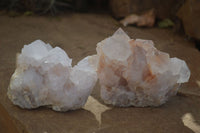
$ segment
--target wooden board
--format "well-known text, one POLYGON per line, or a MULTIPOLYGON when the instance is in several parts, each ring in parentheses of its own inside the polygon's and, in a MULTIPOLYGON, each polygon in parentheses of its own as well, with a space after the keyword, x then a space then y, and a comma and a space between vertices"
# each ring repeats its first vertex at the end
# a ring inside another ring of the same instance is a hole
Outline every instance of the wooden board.
POLYGON ((200 132, 200 88, 198 82, 200 85, 200 52, 195 49, 193 43, 189 42, 182 36, 175 34, 171 30, 152 28, 150 29, 130 27, 122 28, 133 38, 150 39, 154 41, 157 48, 168 53, 173 57, 175 56, 186 61, 192 73, 189 83, 183 84, 178 96, 173 97, 169 102, 158 108, 137 108, 133 107, 127 108, 118 108, 105 105, 100 98, 99 93, 99 87, 98 82, 94 89, 90 98, 84 108, 76 111, 71 111, 63 113, 53 111, 44 107, 32 110, 24 110, 12 104, 7 97, 6 93, 10 78, 15 69, 15 59, 16 53, 20 51, 24 44, 27 44, 37 39, 43 40, 55 46, 59 46, 65 50, 73 60, 73 64, 77 63, 82 57, 96 53, 95 49, 98 42, 111 35, 115 32, 120 25, 113 19, 109 16, 105 15, 85 14, 70 14, 65 16, 55 17, 41 17, 37 16, 29 17, 24 16, 13 18, 5 16, 0 16, 0 102, 0 133, 57 133, 102 133, 149 132, 153 133, 158 132, 167 133, 171 132, 180 133, 200 132))

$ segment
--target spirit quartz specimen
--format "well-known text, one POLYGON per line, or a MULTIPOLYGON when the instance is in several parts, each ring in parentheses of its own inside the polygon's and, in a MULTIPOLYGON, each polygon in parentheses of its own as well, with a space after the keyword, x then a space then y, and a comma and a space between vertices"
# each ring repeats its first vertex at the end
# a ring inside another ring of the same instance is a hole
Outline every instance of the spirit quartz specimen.
POLYGON ((71 64, 72 60, 68 56, 61 48, 57 47, 53 48, 48 44, 46 44, 40 40, 37 40, 28 45, 25 45, 21 52, 17 57, 17 67, 11 79, 7 94, 9 98, 14 104, 26 109, 36 108, 40 106, 48 106, 57 111, 61 111, 74 110, 80 108, 84 105, 94 86, 96 82, 97 78, 96 72, 90 62, 94 61, 93 60, 93 56, 89 56, 80 61, 76 66, 72 67, 71 64))
POLYGON ((134 40, 129 38, 129 37, 122 29, 118 29, 112 36, 105 39, 97 44, 97 52, 98 58, 97 69, 98 77, 100 81, 101 91, 101 97, 105 103, 123 107, 132 106, 142 107, 149 106, 158 106, 166 102, 169 98, 177 93, 180 84, 188 81, 190 76, 190 71, 184 61, 177 58, 170 58, 168 54, 160 51, 155 48, 153 42, 149 40, 144 40, 138 39, 134 40))
POLYGON ((17 67, 14 74, 12 76, 8 90, 8 97, 13 103, 23 108, 36 108, 40 106, 47 106, 52 107, 53 110, 60 111, 74 110, 80 108, 84 105, 94 86, 98 77, 100 81, 101 89, 101 97, 105 103, 123 107, 132 106, 144 107, 147 106, 158 106, 164 103, 172 96, 176 94, 179 88, 180 84, 188 81, 190 76, 190 72, 185 62, 177 58, 169 58, 169 55, 156 49, 152 41, 138 39, 134 40, 129 38, 123 30, 119 29, 114 35, 104 40, 97 44, 97 55, 87 57, 80 61, 76 66, 72 67, 71 64, 72 60, 68 56, 61 48, 57 47, 53 48, 49 45, 39 40, 35 41, 28 45, 26 44, 17 58, 17 67), (96 73, 95 66, 97 70, 97 76, 96 73))

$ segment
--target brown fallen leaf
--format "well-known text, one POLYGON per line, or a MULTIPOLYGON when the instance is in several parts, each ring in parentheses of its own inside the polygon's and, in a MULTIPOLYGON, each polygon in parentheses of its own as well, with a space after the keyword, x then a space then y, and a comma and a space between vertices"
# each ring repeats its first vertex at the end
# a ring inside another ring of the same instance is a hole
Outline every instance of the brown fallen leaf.
POLYGON ((126 17, 122 20, 119 22, 125 26, 129 25, 130 24, 135 24, 140 27, 143 26, 152 27, 154 25, 155 21, 155 10, 153 9, 150 10, 141 15, 133 14, 130 15, 126 17))

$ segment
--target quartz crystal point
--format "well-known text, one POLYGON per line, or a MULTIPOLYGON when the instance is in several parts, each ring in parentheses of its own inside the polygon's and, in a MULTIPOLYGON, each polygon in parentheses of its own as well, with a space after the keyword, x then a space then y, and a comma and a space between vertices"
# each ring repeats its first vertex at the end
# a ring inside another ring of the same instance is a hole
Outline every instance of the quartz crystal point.
POLYGON ((188 81, 190 76, 190 71, 184 61, 177 58, 170 58, 168 54, 160 51, 155 48, 153 42, 149 40, 135 39, 137 40, 130 39, 128 35, 121 29, 118 29, 112 36, 102 41, 97 44, 97 53, 98 59, 97 68, 97 72, 101 87, 101 97, 105 103, 123 107, 132 106, 142 107, 149 106, 158 106, 166 102, 169 98, 177 93, 180 84, 188 81))
POLYGON ((76 66, 72 67, 71 65, 72 61, 65 52, 61 48, 57 47, 53 48, 48 44, 46 44, 40 40, 37 40, 28 45, 25 45, 21 52, 17 57, 17 67, 14 73, 11 78, 10 84, 7 92, 9 98, 14 104, 26 109, 36 108, 40 106, 48 106, 57 111, 61 111, 74 110, 82 107, 85 103, 93 88, 95 84, 97 79, 97 75, 94 68, 89 61, 93 61, 93 57, 89 56, 80 61, 76 66))

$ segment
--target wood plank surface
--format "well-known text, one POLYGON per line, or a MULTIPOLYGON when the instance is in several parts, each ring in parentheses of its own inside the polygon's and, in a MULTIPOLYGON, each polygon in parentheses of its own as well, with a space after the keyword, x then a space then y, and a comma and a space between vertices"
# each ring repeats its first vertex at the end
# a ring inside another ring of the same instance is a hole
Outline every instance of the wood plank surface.
POLYGON ((153 28, 147 29, 143 28, 127 27, 123 28, 131 38, 149 39, 154 41, 157 48, 163 51, 170 53, 171 57, 177 57, 186 61, 191 71, 191 77, 189 83, 183 84, 177 96, 174 97, 162 106, 155 108, 137 108, 133 107, 127 108, 118 108, 105 105, 100 98, 99 93, 99 87, 98 82, 95 87, 85 107, 82 109, 74 111, 69 111, 64 113, 56 112, 44 107, 32 110, 24 110, 12 104, 7 96, 7 88, 9 84, 10 78, 15 69, 15 61, 16 53, 19 53, 24 44, 28 44, 36 39, 40 39, 54 46, 58 46, 64 49, 73 60, 73 64, 76 64, 82 57, 96 53, 96 44, 100 41, 114 33, 120 26, 113 18, 108 15, 100 14, 69 14, 64 16, 54 17, 30 16, 31 17, 21 16, 13 18, 6 16, 0 16, 0 101, 0 133, 86 133, 130 133, 134 132, 141 133, 156 133, 185 133, 200 132, 200 52, 195 48, 193 43, 188 41, 184 36, 179 35, 168 29, 163 29, 153 28))

